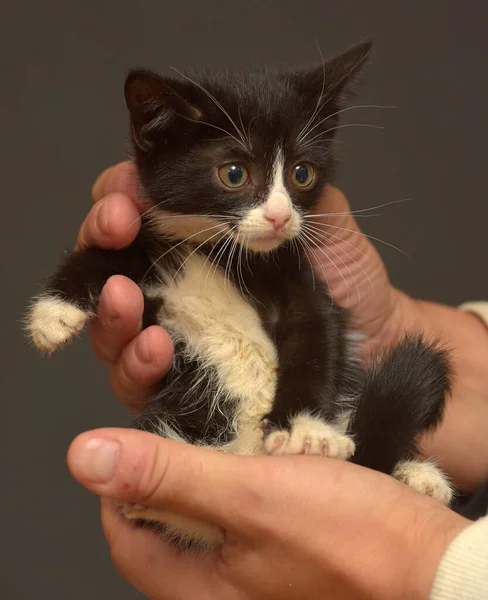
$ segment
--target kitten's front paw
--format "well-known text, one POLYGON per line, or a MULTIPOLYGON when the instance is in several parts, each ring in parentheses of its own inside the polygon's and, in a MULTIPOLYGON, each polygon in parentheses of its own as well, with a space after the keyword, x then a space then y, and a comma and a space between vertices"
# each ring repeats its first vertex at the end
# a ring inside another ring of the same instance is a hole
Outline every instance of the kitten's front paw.
POLYGON ((47 353, 51 353, 65 344, 75 335, 79 333, 89 315, 78 307, 60 298, 45 296, 36 300, 29 312, 26 319, 26 328, 32 340, 38 349, 47 353))
MULTIPOLYGON (((349 437, 344 435, 320 419, 305 415, 300 415, 291 420, 290 430, 271 430, 268 434, 265 430, 264 446, 265 453, 271 455, 293 455, 302 454, 317 455, 345 460, 354 455, 355 447, 353 440, 349 437)), ((264 424, 265 429, 268 424, 264 424)))
POLYGON ((449 505, 453 498, 453 490, 442 471, 432 463, 410 460, 400 462, 396 467, 392 477, 408 485, 424 495, 430 496, 445 505, 449 505))

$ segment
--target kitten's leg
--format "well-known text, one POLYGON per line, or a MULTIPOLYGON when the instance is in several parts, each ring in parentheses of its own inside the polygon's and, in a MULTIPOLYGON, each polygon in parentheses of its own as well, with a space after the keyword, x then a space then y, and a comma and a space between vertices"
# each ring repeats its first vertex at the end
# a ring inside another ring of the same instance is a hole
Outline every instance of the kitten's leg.
POLYGON ((137 282, 141 280, 149 264, 148 259, 138 246, 134 244, 128 248, 116 251, 93 248, 68 254, 59 268, 48 280, 43 292, 33 301, 26 317, 26 328, 34 344, 43 352, 51 353, 65 344, 82 329, 86 321, 94 316, 101 291, 108 278, 116 274, 126 275, 137 282))
POLYGON ((283 316, 277 336, 277 344, 279 363, 278 383, 272 409, 263 419, 264 441, 264 451, 268 454, 313 454, 343 459, 351 458, 355 448, 353 439, 344 433, 336 423, 341 407, 334 402, 337 398, 337 381, 341 378, 346 354, 344 330, 344 323, 340 315, 331 310, 328 316, 324 314, 323 305, 327 300, 300 284, 293 294, 293 301, 283 316))

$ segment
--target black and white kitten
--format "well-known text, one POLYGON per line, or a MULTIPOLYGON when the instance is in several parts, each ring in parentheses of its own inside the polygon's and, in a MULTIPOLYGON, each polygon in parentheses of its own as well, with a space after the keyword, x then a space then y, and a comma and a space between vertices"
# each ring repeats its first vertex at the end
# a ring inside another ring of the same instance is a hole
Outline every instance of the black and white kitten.
MULTIPOLYGON (((447 353, 417 337, 407 337, 365 372, 359 364, 346 312, 334 305, 314 274, 300 242, 306 232, 307 220, 334 174, 333 139, 345 93, 370 56, 370 43, 362 43, 320 66, 298 72, 268 70, 211 72, 168 79, 143 70, 130 73, 125 86, 142 195, 152 203, 135 242, 124 250, 90 248, 68 255, 31 306, 28 318, 29 333, 39 349, 50 353, 69 341, 96 312, 100 293, 109 276, 123 274, 138 283, 145 297, 144 327, 158 323, 171 334, 175 348, 174 360, 158 394, 149 401, 136 426, 165 437, 238 454, 314 454, 349 460, 385 472, 448 505, 453 492, 436 465, 415 459, 417 435, 435 427, 441 419, 450 379, 447 353)), ((181 545, 206 548, 222 543, 223 533, 212 525, 138 506, 121 507, 127 518, 158 524, 161 532, 181 545)))

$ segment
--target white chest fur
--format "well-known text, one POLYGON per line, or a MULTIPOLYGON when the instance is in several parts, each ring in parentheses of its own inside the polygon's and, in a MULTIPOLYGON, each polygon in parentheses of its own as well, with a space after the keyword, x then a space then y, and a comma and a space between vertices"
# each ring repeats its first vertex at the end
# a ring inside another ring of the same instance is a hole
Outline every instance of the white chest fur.
POLYGON ((262 433, 257 427, 259 421, 270 409, 276 386, 278 361, 275 347, 263 328, 259 315, 252 305, 246 302, 232 282, 225 278, 220 269, 216 270, 200 255, 194 254, 185 264, 183 275, 173 280, 167 278, 161 290, 152 289, 152 294, 162 297, 164 302, 160 315, 160 323, 174 335, 185 341, 189 354, 201 363, 203 368, 210 366, 215 367, 221 391, 215 401, 216 405, 230 395, 241 400, 235 422, 237 438, 221 450, 242 454, 255 454, 260 452, 262 441, 262 433))

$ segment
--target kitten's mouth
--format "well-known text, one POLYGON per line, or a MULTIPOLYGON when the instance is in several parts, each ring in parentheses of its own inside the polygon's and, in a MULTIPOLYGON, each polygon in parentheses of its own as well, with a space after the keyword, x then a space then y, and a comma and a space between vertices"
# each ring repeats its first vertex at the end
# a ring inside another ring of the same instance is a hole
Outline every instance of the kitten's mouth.
POLYGON ((237 235, 239 242, 245 247, 253 251, 260 252, 269 252, 275 249, 294 236, 281 231, 277 232, 273 231, 269 231, 261 234, 247 235, 237 235))

